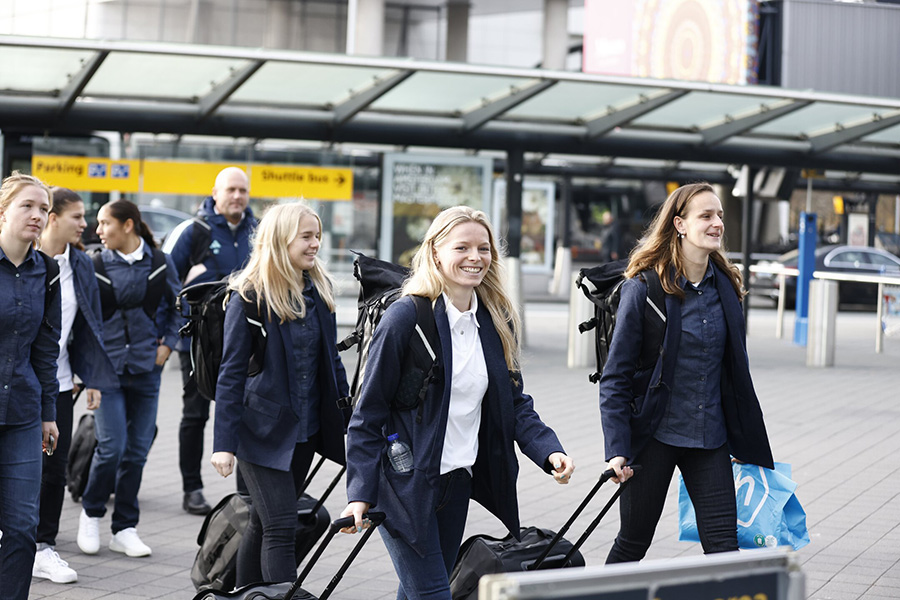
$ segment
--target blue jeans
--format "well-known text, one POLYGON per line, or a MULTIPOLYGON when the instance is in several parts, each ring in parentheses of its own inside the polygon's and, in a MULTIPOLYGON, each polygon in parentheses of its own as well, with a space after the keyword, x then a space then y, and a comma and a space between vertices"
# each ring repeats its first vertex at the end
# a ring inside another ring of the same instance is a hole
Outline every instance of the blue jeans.
POLYGON ((102 517, 106 511, 106 504, 111 494, 115 493, 114 509, 111 529, 114 534, 124 529, 136 526, 139 520, 138 492, 140 488, 143 469, 155 434, 161 367, 155 367, 152 371, 139 374, 125 373, 119 376, 120 388, 113 390, 102 390, 102 403, 95 413, 95 425, 98 443, 94 453, 87 485, 84 492, 82 502, 86 514, 91 517, 102 517))
POLYGON ((426 553, 422 556, 401 538, 394 538, 384 527, 380 528, 382 538, 392 560, 400 582, 397 598, 401 600, 451 600, 449 585, 449 576, 455 564, 465 527, 471 491, 471 477, 465 469, 457 469, 441 476, 437 507, 433 514, 421 516, 429 521, 429 526, 426 553))
POLYGON ((736 505, 733 473, 727 444, 713 450, 674 447, 652 439, 633 463, 642 465, 642 470, 635 475, 620 497, 620 530, 607 558, 607 564, 642 560, 647 552, 663 509, 669 486, 676 466, 680 469, 696 512, 699 533, 704 554, 738 550, 736 505))
POLYGON ((38 519, 38 505, 41 485, 42 435, 40 421, 25 425, 0 425, 0 529, 4 533, 0 542, 0 588, 4 600, 27 600, 31 581, 31 573, 35 552, 35 538, 38 519))

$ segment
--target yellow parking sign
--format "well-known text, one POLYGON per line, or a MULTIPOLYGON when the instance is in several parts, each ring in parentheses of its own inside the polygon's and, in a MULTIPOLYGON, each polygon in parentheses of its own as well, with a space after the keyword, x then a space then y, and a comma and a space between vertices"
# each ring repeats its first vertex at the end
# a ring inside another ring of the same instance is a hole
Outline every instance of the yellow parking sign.
POLYGON ((118 191, 125 192, 138 192, 140 185, 140 160, 112 160, 104 158, 58 156, 48 155, 33 155, 32 160, 32 174, 49 185, 64 187, 77 191, 102 192, 118 191))

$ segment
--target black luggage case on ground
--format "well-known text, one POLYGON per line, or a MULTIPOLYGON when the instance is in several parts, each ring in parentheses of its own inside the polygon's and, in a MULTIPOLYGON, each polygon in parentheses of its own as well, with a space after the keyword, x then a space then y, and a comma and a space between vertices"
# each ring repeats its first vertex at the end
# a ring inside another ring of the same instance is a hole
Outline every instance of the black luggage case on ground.
POLYGON ((382 523, 385 517, 384 513, 373 512, 366 515, 372 522, 372 526, 366 530, 320 596, 315 596, 300 587, 307 576, 327 546, 340 529, 353 525, 354 521, 352 516, 339 519, 331 523, 326 536, 321 542, 299 576, 294 582, 280 583, 261 583, 251 584, 230 592, 226 592, 211 590, 198 593, 192 600, 327 600, 349 567, 378 525, 382 523))
MULTIPOLYGON (((216 590, 232 590, 235 585, 237 552, 244 532, 249 522, 249 506, 246 498, 234 493, 226 496, 215 506, 205 518, 197 538, 199 548, 191 570, 191 579, 197 591, 216 590)), ((298 565, 329 527, 330 515, 322 504, 337 485, 345 472, 343 467, 318 500, 303 492, 297 502, 297 529, 295 535, 295 554, 298 565)), ((320 459, 303 484, 305 490, 324 462, 324 457, 320 459)))
MULTIPOLYGON (((477 600, 479 581, 482 575, 498 573, 585 566, 585 561, 579 550, 620 496, 623 488, 628 482, 621 484, 611 498, 574 545, 563 538, 565 534, 603 484, 615 474, 612 470, 607 469, 558 533, 545 529, 526 527, 520 530, 521 542, 510 535, 500 539, 484 535, 476 535, 465 541, 460 548, 456 564, 450 577, 450 587, 453 600, 477 600)), ((636 472, 640 470, 640 466, 633 464, 632 469, 636 472)))

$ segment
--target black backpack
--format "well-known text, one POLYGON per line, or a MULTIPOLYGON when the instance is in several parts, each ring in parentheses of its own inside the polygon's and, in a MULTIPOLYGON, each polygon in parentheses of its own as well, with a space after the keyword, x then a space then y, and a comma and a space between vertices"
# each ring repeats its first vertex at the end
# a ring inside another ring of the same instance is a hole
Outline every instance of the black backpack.
MULTIPOLYGON (((575 283, 594 305, 594 316, 589 320, 579 324, 579 332, 584 333, 593 329, 597 329, 595 347, 597 371, 588 377, 593 384, 598 382, 607 361, 616 321, 616 315, 620 299, 621 287, 625 280, 624 273, 628 263, 628 259, 621 259, 590 268, 581 269, 575 283), (585 279, 591 283, 591 287, 583 283, 585 279)), ((658 275, 654 270, 649 269, 639 275, 648 287, 647 303, 644 308, 642 350, 637 366, 638 371, 653 367, 661 352, 667 323, 664 291, 658 275)))
MULTIPOLYGON (((176 303, 177 311, 184 316, 186 310, 188 322, 178 331, 182 337, 191 337, 191 347, 192 375, 190 384, 196 385, 197 390, 203 397, 214 401, 217 381, 223 355, 225 310, 231 294, 227 277, 218 281, 199 283, 186 287, 179 293, 176 303)), ((251 355, 248 366, 248 376, 255 376, 261 372, 266 348, 266 333, 262 314, 266 311, 261 311, 255 302, 249 302, 238 296, 238 300, 242 302, 248 324, 251 325, 252 337, 251 355)))
POLYGON ((160 249, 152 248, 151 268, 148 276, 146 293, 141 303, 133 306, 120 306, 115 296, 112 282, 107 273, 101 252, 97 252, 91 256, 99 289, 102 309, 103 321, 109 320, 119 308, 134 308, 140 305, 151 320, 155 321, 157 309, 166 291, 166 273, 167 265, 166 256, 160 249))
MULTIPOLYGON (((372 336, 388 306, 400 298, 402 285, 409 276, 409 269, 355 252, 357 256, 354 262, 354 275, 360 282, 356 328, 338 345, 338 350, 343 351, 357 344, 358 360, 351 386, 352 406, 358 401, 365 373, 372 336)), ((441 380, 440 365, 437 360, 435 348, 440 347, 431 301, 425 297, 413 296, 417 312, 416 329, 409 342, 410 351, 404 357, 398 389, 390 407, 394 410, 410 410, 418 408, 417 422, 421 421, 425 396, 430 384, 441 380)))

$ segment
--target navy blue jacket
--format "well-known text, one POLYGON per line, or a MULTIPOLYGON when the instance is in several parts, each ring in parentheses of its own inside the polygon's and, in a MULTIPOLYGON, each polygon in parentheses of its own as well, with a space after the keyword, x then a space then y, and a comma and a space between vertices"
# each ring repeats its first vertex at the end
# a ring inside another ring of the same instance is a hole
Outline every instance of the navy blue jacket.
MULTIPOLYGON (((215 212, 213 197, 207 197, 196 213, 210 227, 209 252, 203 261, 206 271, 187 282, 184 281, 192 267, 191 258, 193 243, 194 229, 202 226, 193 219, 182 223, 172 234, 163 249, 170 254, 178 274, 178 279, 185 285, 216 281, 244 267, 251 253, 251 245, 250 238, 258 223, 249 205, 245 210, 243 219, 233 233, 225 217, 215 212)), ((178 341, 178 351, 189 351, 190 338, 178 341)))
POLYGON ((166 258, 166 288, 153 320, 149 317, 141 304, 146 294, 152 259, 150 248, 146 245, 143 258, 131 265, 115 252, 105 248, 101 254, 107 274, 112 283, 114 295, 120 307, 104 324, 104 344, 117 374, 123 374, 126 368, 133 374, 147 373, 154 369, 157 349, 160 344, 174 349, 178 336, 174 301, 180 285, 170 256, 166 258))
MULTIPOLYGON (((674 371, 681 334, 681 301, 671 294, 666 296, 667 325, 662 352, 653 369, 636 373, 635 366, 641 353, 643 318, 648 286, 638 278, 631 278, 623 284, 609 357, 600 380, 600 409, 607 461, 618 455, 633 460, 652 437, 665 413, 674 380, 674 371)), ((715 278, 725 317, 727 334, 721 376, 722 404, 730 453, 743 462, 773 468, 773 460, 761 409, 750 376, 743 311, 737 295, 727 275, 719 271, 715 278)))
POLYGON ((69 342, 69 359, 73 372, 79 376, 85 387, 97 389, 110 389, 118 386, 118 378, 114 367, 106 351, 103 339, 103 326, 102 311, 99 290, 92 261, 84 252, 70 246, 70 263, 73 269, 74 289, 78 308, 72 330, 72 336, 69 342))
POLYGON ((56 399, 58 394, 57 363, 61 325, 61 304, 58 292, 49 308, 47 319, 49 326, 43 324, 45 307, 46 265, 44 259, 33 248, 28 251, 23 262, 17 267, 8 260, 0 248, 0 346, 0 426, 30 424, 38 420, 47 422, 56 420, 56 399))
MULTIPOLYGON (((440 477, 440 462, 447 423, 451 388, 451 377, 444 377, 441 385, 431 385, 427 393, 421 423, 416 423, 416 411, 390 411, 389 402, 397 390, 401 365, 416 323, 416 309, 411 297, 403 297, 388 308, 373 336, 360 399, 351 418, 348 435, 347 495, 349 501, 364 501, 386 513, 385 525, 392 535, 401 537, 421 554, 427 534, 427 515, 435 510, 440 477), (392 469, 386 455, 386 436, 397 432, 401 440, 410 443, 414 464, 412 471, 400 474, 392 469)), ((479 302, 477 317, 489 382, 483 402, 478 455, 474 464, 472 498, 500 519, 512 534, 520 535, 516 487, 518 468, 513 442, 517 443, 525 456, 550 473, 549 455, 563 449, 555 433, 543 423, 534 408, 532 398, 523 391, 521 375, 512 376, 506 364, 500 338, 483 302, 479 302)), ((443 298, 439 296, 433 308, 441 345, 437 352, 443 373, 452 373, 452 354, 451 335, 443 298)))
MULTIPOLYGON (((216 389, 214 437, 214 452, 225 451, 233 453, 241 460, 288 472, 300 431, 307 431, 307 425, 293 409, 306 399, 297 397, 300 388, 293 365, 293 342, 288 321, 282 324, 277 316, 264 320, 267 341, 262 370, 254 377, 247 377, 252 342, 251 329, 239 296, 234 293, 227 306, 224 329, 224 349, 216 389)), ((345 461, 344 436, 346 429, 346 417, 336 402, 349 394, 345 370, 337 351, 335 314, 331 312, 313 287, 324 351, 318 361, 320 440, 318 451, 321 455, 343 465, 345 461)))

